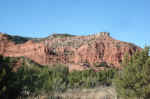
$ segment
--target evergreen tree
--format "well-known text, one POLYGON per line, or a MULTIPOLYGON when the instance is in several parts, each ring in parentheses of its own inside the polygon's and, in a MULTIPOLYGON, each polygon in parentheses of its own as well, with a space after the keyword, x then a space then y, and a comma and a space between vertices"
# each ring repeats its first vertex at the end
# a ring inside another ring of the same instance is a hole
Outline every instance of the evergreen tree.
POLYGON ((3 97, 6 91, 6 87, 4 79, 5 79, 6 74, 6 70, 4 68, 0 70, 0 97, 3 97))
MULTIPOLYGON (((146 99, 150 98, 150 68, 150 64, 149 47, 145 47, 141 52, 137 51, 132 57, 131 56, 128 62, 127 59, 128 58, 124 58, 125 60, 123 62, 122 66, 124 66, 123 70, 119 72, 116 76, 114 81, 115 83, 116 89, 118 93, 118 95, 125 98, 126 99, 142 99, 146 99)), ((128 56, 124 56, 126 57, 128 56)))

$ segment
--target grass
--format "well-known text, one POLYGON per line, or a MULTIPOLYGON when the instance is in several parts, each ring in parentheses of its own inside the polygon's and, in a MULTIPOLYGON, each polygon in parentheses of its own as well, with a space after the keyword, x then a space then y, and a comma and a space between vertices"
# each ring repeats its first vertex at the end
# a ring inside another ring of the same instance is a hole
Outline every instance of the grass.
POLYGON ((88 89, 90 88, 86 89, 85 88, 83 89, 69 89, 65 92, 63 93, 54 93, 44 94, 44 93, 38 96, 30 95, 32 96, 25 97, 21 97, 17 99, 118 99, 117 96, 116 92, 114 88, 115 87, 110 86, 112 87, 107 87, 101 86, 99 87, 94 88, 88 89))

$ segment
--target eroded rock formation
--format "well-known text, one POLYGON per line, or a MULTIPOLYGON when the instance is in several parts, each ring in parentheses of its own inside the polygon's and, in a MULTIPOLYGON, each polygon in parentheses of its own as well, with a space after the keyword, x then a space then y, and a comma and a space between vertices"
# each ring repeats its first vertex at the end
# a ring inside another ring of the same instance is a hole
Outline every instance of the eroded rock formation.
POLYGON ((84 69, 82 65, 82 64, 87 63, 91 65, 89 66, 93 66, 94 63, 98 63, 105 62, 111 66, 119 67, 125 53, 129 53, 129 55, 131 55, 137 50, 141 50, 141 48, 133 44, 113 39, 115 38, 110 37, 109 33, 104 32, 93 35, 85 36, 70 36, 61 34, 57 35, 52 35, 40 41, 36 42, 29 40, 26 42, 21 44, 17 44, 9 39, 8 35, 2 34, 0 34, 0 53, 4 56, 11 56, 15 57, 24 56, 29 58, 40 64, 50 64, 61 63, 66 64, 71 68, 80 69, 84 69), (77 66, 79 68, 71 67, 73 66, 77 66))

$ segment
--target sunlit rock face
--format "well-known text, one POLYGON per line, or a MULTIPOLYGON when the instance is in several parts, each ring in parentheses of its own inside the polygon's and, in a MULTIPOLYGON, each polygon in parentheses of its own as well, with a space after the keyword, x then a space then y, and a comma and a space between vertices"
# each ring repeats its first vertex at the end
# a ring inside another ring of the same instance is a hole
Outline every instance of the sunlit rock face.
POLYGON ((131 55, 137 50, 142 50, 141 48, 133 44, 125 42, 120 41, 115 39, 110 36, 110 33, 105 32, 101 32, 93 35, 83 36, 78 36, 62 34, 58 34, 52 35, 46 38, 40 39, 37 43, 33 40, 28 40, 25 42, 20 44, 16 44, 14 41, 10 40, 8 36, 4 34, 0 33, 0 53, 4 56, 11 56, 15 57, 24 56, 31 59, 40 64, 55 64, 57 63, 68 64, 66 65, 70 67, 68 68, 75 68, 76 70, 80 70, 84 69, 82 65, 80 64, 88 63, 92 67, 94 63, 98 63, 105 62, 111 66, 117 67, 119 68, 122 61, 124 55, 127 53, 131 55), (75 66, 77 67, 72 67, 75 66))

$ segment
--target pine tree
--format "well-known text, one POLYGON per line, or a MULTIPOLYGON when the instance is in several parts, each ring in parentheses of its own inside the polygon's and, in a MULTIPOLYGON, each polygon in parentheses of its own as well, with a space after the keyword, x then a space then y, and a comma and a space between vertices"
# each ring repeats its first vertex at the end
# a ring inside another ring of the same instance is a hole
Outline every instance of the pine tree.
POLYGON ((117 91, 119 96, 124 97, 126 99, 142 99, 146 99, 150 98, 150 68, 150 64, 149 47, 145 47, 142 52, 137 51, 132 57, 131 56, 129 60, 127 63, 127 59, 124 60, 122 65, 125 66, 122 71, 117 74, 114 81, 115 82, 116 90, 117 91))
POLYGON ((4 96, 4 94, 6 91, 5 81, 4 81, 6 74, 6 70, 4 68, 0 70, 0 97, 4 96))

